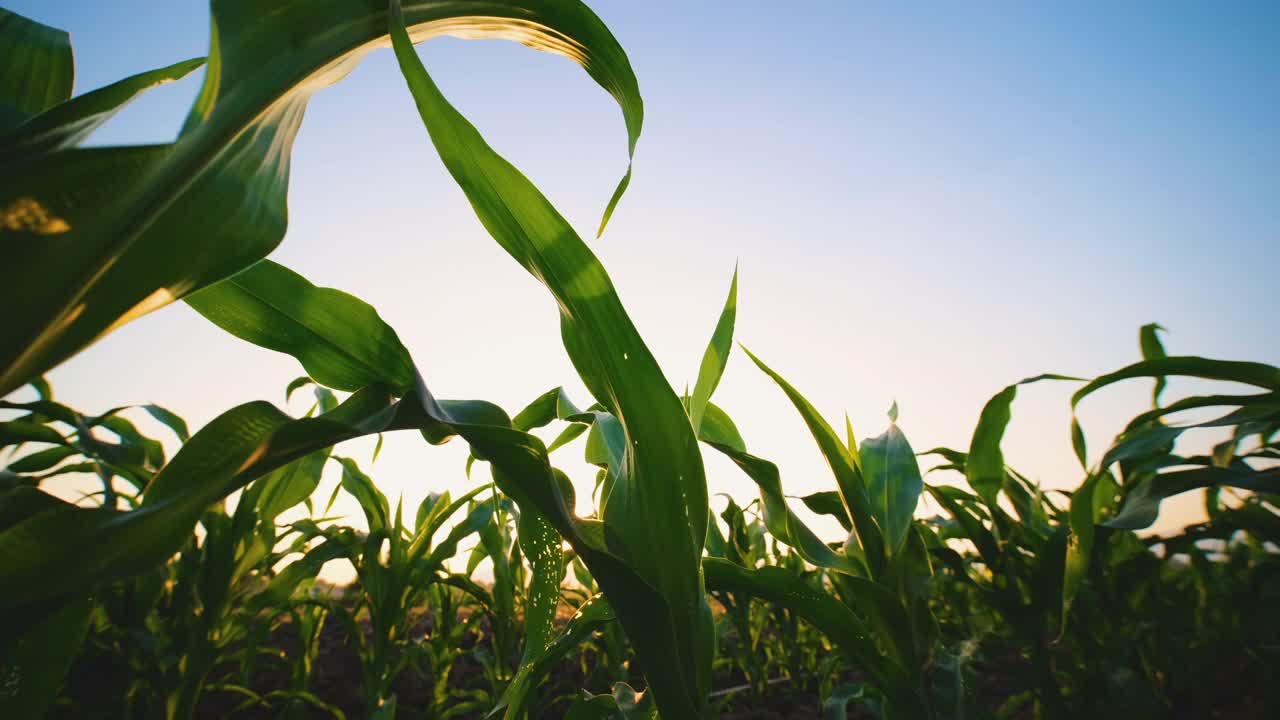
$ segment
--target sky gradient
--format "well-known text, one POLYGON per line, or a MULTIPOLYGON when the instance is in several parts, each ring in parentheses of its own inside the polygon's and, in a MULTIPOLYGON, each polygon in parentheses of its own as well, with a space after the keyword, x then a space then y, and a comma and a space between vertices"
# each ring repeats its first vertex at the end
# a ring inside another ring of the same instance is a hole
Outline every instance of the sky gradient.
MULTIPOLYGON (((1280 363, 1280 325, 1269 319, 1280 252, 1280 9, 1276 3, 989 3, 907 8, 886 3, 634 2, 600 0, 590 3, 628 51, 647 109, 632 182, 602 240, 592 240, 632 317, 677 390, 692 384, 736 261, 741 269, 737 338, 800 389, 834 424, 847 409, 860 438, 882 432, 891 401, 916 451, 944 445, 965 449, 982 404, 1005 385, 1041 371, 1092 376, 1138 359, 1137 327, 1158 320, 1170 352, 1280 363)), ((368 300, 397 329, 438 397, 491 399, 512 412, 556 384, 589 402, 561 346, 553 299, 488 237, 432 149, 390 51, 376 51, 344 81, 315 95, 294 149, 288 235, 273 257, 309 278, 368 300)), ((616 104, 570 62, 513 44, 442 38, 418 47, 443 91, 506 157, 529 176, 585 237, 590 235, 626 162, 624 129, 616 104)), ((90 413, 128 402, 171 406, 197 427, 235 404, 260 398, 283 403, 283 386, 302 371, 295 361, 228 337, 179 302, 121 329, 49 374, 59 399, 90 413)), ((10 0, 5 7, 71 32, 77 60, 76 94, 124 76, 208 52, 206 3, 10 0)), ((779 463, 785 490, 797 496, 835 485, 798 415, 772 383, 735 350, 715 400, 735 418, 752 452, 779 463)), ((1049 487, 1072 488, 1082 479, 1068 443, 1070 385, 1041 384, 1021 391, 1005 444, 1007 462, 1049 487)), ((357 458, 388 495, 412 507, 430 490, 467 488, 462 443, 433 449, 402 433, 369 465, 370 442, 355 442, 337 452, 357 458)), ((199 73, 146 95, 93 137, 92 145, 166 141, 173 139, 201 81, 199 73)), ((1136 381, 1087 402, 1080 413, 1095 453, 1149 400, 1150 383, 1136 381)), ((720 458, 708 458, 709 486, 748 502, 754 486, 720 458)), ((590 477, 577 445, 558 456, 584 488, 590 477)), ((1193 518, 1195 502, 1182 501, 1173 515, 1193 518)))

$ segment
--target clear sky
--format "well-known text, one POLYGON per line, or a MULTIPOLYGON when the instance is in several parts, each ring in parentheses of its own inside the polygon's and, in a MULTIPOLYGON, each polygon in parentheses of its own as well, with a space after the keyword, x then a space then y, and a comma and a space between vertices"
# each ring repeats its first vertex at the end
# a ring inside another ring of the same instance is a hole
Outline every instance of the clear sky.
MULTIPOLYGON (((603 239, 593 242, 633 318, 677 389, 693 381, 736 261, 742 271, 737 337, 802 390, 833 423, 848 409, 860 437, 881 432, 892 400, 901 406, 900 424, 918 451, 940 445, 964 448, 984 401, 1011 381, 1046 371, 1093 376, 1137 359, 1137 327, 1155 320, 1166 326, 1169 352, 1280 363, 1280 327, 1272 316, 1280 256, 1280 6, 1275 3, 892 3, 597 0, 591 3, 629 52, 647 108, 632 184, 603 239)), ((561 346, 552 298, 489 239, 434 154, 390 51, 378 51, 340 84, 315 95, 295 147, 288 236, 273 256, 319 284, 341 288, 371 302, 400 333, 438 396, 494 400, 511 411, 560 383, 587 402, 561 346)), ((418 47, 447 96, 589 236, 625 164, 624 128, 616 105, 570 62, 509 43, 442 39, 418 47)), ((179 303, 125 327, 50 374, 59 398, 89 412, 124 403, 159 402, 200 425, 239 402, 283 399, 283 385, 301 372, 294 360, 236 341, 179 303)), ((207 6, 200 2, 7 0, 6 7, 71 32, 78 64, 75 92, 207 51, 207 6)), ((736 351, 715 400, 735 417, 751 450, 780 464, 784 487, 794 495, 835 487, 801 421, 773 384, 736 351)), ((1008 462, 1049 487, 1074 487, 1080 478, 1068 441, 1068 386, 1036 386, 1021 392, 1005 445, 1008 462)), ((381 458, 369 467, 370 442, 339 449, 359 459, 389 495, 415 504, 429 490, 465 488, 463 446, 430 448, 408 433, 389 440, 381 458)), ((173 139, 201 80, 199 74, 148 94, 93 138, 96 145, 173 139)), ((1150 384, 1139 381, 1086 404, 1081 414, 1095 451, 1147 402, 1150 384)), ((749 501, 755 488, 726 463, 710 458, 709 488, 749 501)), ((579 445, 559 459, 586 485, 579 445)))

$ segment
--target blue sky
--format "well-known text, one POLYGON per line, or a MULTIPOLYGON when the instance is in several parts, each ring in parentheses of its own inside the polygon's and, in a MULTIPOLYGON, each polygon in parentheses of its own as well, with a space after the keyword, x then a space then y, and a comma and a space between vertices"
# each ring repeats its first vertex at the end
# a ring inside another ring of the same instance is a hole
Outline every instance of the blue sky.
MULTIPOLYGON (((847 409, 861 437, 881 432, 892 400, 902 406, 900 424, 918 451, 938 445, 965 447, 985 399, 1013 380, 1047 371, 1091 376, 1137 359, 1137 328, 1154 320, 1167 326, 1170 352, 1280 363, 1280 327, 1269 315, 1280 248, 1280 11, 1275 3, 996 3, 913 6, 886 3, 636 2, 602 0, 591 3, 630 54, 647 108, 633 181, 604 238, 593 242, 637 324, 677 389, 692 382, 736 261, 741 267, 738 338, 804 392, 834 422, 847 409)), ((556 310, 548 294, 490 241, 436 158, 389 51, 378 51, 343 82, 316 95, 295 147, 288 237, 273 256, 319 284, 339 287, 372 303, 398 329, 438 396, 488 398, 511 410, 561 383, 586 398, 559 344, 556 310)), ((418 48, 445 93, 588 236, 626 163, 623 127, 616 105, 570 62, 515 45, 443 38, 418 48)), ((89 411, 140 401, 166 403, 199 425, 236 403, 263 398, 283 402, 282 386, 301 371, 293 360, 234 341, 179 303, 120 330, 51 374, 59 398, 89 411)), ((76 92, 208 51, 205 3, 9 0, 7 8, 70 31, 78 61, 76 92)), ((801 494, 834 486, 800 419, 769 381, 736 352, 715 400, 735 417, 752 451, 779 463, 788 493, 801 494)), ((1021 393, 1005 445, 1009 462, 1050 487, 1073 487, 1080 478, 1068 444, 1068 385, 1031 387, 1021 393)), ((370 473, 391 495, 416 503, 428 490, 465 488, 463 446, 435 449, 407 436, 392 438, 370 473)), ((93 138, 96 145, 173 139, 200 82, 197 75, 148 94, 93 138)), ((1150 385, 1137 382, 1088 403, 1081 414, 1096 450, 1146 402, 1150 385)), ((751 499, 753 487, 725 462, 708 462, 710 490, 751 499)), ((589 482, 573 448, 560 460, 589 482)), ((341 451, 368 462, 369 445, 358 443, 341 451)))

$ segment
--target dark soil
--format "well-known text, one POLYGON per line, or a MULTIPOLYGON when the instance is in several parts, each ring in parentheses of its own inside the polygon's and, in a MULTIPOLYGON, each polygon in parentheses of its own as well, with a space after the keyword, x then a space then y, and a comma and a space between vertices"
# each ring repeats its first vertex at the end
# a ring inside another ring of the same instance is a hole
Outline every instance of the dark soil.
MULTIPOLYGON (((488 619, 483 617, 459 645, 463 652, 451 667, 447 681, 449 698, 442 704, 435 702, 435 678, 412 667, 399 675, 394 684, 398 720, 434 720, 444 715, 459 720, 481 720, 492 705, 488 682, 474 652, 492 652, 488 619), (458 705, 470 697, 477 709, 470 711, 458 705)), ((134 678, 92 635, 70 673, 50 718, 61 720, 98 718, 161 717, 155 707, 127 713, 126 689, 134 678)), ((721 671, 714 676, 712 705, 720 720, 808 720, 822 717, 816 679, 774 678, 762 698, 751 692, 743 675, 721 671)), ((308 689, 316 698, 341 710, 348 720, 359 720, 366 716, 361 696, 360 661, 342 625, 333 621, 324 625, 308 689)), ((1258 719, 1277 716, 1243 689, 1266 679, 1231 673, 1241 665, 1226 657, 1218 673, 1222 691, 1172 705, 1187 708, 1185 713, 1118 712, 1114 717, 1258 719)), ((538 687, 532 718, 560 718, 584 687, 595 693, 609 692, 611 679, 604 673, 590 645, 581 654, 569 656, 538 687)), ((975 664, 977 703, 982 717, 988 717, 1012 698, 1025 694, 1031 685, 1030 670, 1018 653, 992 646, 975 664)), ((233 692, 210 690, 202 696, 195 716, 200 720, 328 719, 334 716, 301 702, 286 709, 282 701, 267 707, 244 707, 244 697, 233 692)), ((259 694, 290 687, 288 660, 300 651, 294 628, 287 622, 274 630, 267 643, 273 657, 263 657, 251 674, 246 687, 259 694)), ((234 663, 229 663, 210 674, 210 684, 241 681, 234 663)), ((626 678, 633 687, 644 688, 643 675, 633 659, 626 678)), ((1014 720, 1032 717, 1029 703, 1003 715, 1014 720)), ((433 620, 424 614, 413 631, 417 635, 432 630, 433 620)), ((850 706, 848 718, 876 717, 861 706, 850 706)), ((861 681, 857 675, 846 675, 840 682, 861 681)))

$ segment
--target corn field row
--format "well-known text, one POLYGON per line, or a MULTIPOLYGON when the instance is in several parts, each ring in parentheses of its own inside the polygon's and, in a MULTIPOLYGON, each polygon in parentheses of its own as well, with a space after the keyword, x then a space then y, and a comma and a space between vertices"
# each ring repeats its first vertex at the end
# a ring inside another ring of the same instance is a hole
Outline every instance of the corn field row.
MULTIPOLYGON (((858 441, 849 418, 834 427, 785 376, 766 364, 769 339, 749 349, 734 342, 738 281, 735 271, 692 390, 675 391, 627 314, 602 263, 540 191, 492 148, 436 86, 412 46, 441 34, 509 39, 572 59, 621 106, 630 153, 642 131, 643 103, 627 56, 601 20, 577 0, 276 0, 213 0, 210 53, 71 97, 72 55, 67 33, 0 10, 0 241, 6 268, 0 323, 0 394, 4 420, 0 425, 0 715, 7 718, 67 717, 612 718, 723 718, 783 696, 821 717, 944 718, 1207 717, 1226 708, 1239 717, 1280 705, 1274 670, 1280 657, 1280 518, 1280 369, 1259 363, 1167 354, 1155 324, 1141 328, 1135 363, 1092 379, 1042 374, 997 391, 977 418, 969 447, 916 450, 898 426, 895 406, 882 433, 858 441), (552 388, 515 413, 486 401, 437 399, 396 333, 369 304, 266 259, 285 234, 290 150, 310 94, 340 80, 367 51, 391 46, 431 143, 491 238, 548 290, 560 312, 563 344, 590 398, 552 388), (305 372, 285 393, 313 392, 312 411, 295 418, 265 400, 234 406, 193 433, 174 411, 148 404, 88 415, 57 401, 43 375, 120 326, 179 299, 233 337, 296 358, 305 372), (746 355, 796 410, 775 423, 804 423, 831 472, 828 491, 789 496, 785 469, 753 453, 744 438, 771 428, 739 428, 713 395, 732 352, 746 355), (458 475, 489 469, 466 494, 431 493, 419 507, 391 506, 367 466, 333 449, 344 441, 394 432, 418 433, 428 446, 465 442, 472 457, 458 475), (1075 489, 1049 492, 1004 462, 1001 445, 1020 386, 1072 383, 1070 438, 1080 465, 1075 489), (79 143, 136 95, 203 66, 206 81, 173 144, 85 149, 79 143), (1153 383, 1151 401, 1109 442, 1090 438, 1073 413, 1096 394, 1126 382, 1153 383), (1165 498, 1199 492, 1209 521, 1164 536, 1148 533, 1165 498), (728 457, 759 493, 713 504, 703 463, 709 455, 728 457), (574 485, 554 460, 578 452, 596 469, 591 514, 578 515, 574 485), (334 501, 315 492, 326 467, 341 469, 340 489, 363 509, 360 528, 328 516, 334 501), (98 477, 101 489, 73 504, 41 488, 48 479, 74 473, 98 477), (803 524, 797 504, 839 523, 847 537, 831 543, 803 524), (351 564, 357 582, 335 589, 317 576, 333 560, 351 564), (1213 393, 1165 397, 1169 379, 1213 383, 1213 393), (144 413, 172 431, 162 443, 134 424, 144 413)), ((628 167, 601 218, 600 234, 631 179, 628 167)))

